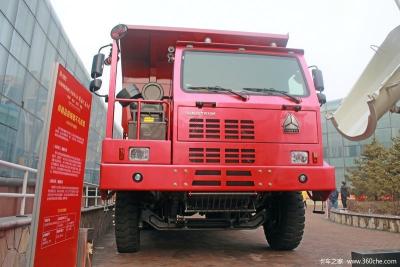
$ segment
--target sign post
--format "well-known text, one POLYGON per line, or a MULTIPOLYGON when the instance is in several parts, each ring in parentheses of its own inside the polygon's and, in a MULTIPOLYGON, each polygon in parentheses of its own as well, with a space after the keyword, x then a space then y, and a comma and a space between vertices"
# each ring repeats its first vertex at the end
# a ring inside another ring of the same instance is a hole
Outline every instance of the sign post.
POLYGON ((76 262, 82 192, 91 106, 91 93, 75 79, 62 65, 58 64, 56 70, 56 76, 54 84, 54 89, 50 94, 48 103, 49 109, 43 134, 41 157, 39 161, 32 223, 31 230, 31 247, 27 266, 75 266, 76 262))

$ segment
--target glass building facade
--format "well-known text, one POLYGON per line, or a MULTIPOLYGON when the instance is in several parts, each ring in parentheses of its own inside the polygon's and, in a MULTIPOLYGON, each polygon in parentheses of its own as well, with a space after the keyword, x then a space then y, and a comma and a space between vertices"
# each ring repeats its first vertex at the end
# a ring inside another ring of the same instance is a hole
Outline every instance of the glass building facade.
POLYGON ((373 136, 365 140, 358 142, 351 141, 346 139, 341 136, 333 125, 332 122, 326 119, 326 115, 331 112, 334 112, 339 106, 341 102, 341 98, 337 100, 330 101, 321 108, 321 114, 323 138, 324 150, 324 157, 327 162, 336 167, 336 179, 337 187, 340 188, 341 182, 345 180, 345 175, 348 171, 350 169, 354 167, 354 160, 360 156, 364 145, 371 143, 372 139, 374 138, 386 147, 390 147, 392 143, 392 138, 393 138, 399 135, 400 127, 400 115, 398 114, 387 113, 378 121, 377 128, 373 136))
MULTIPOLYGON (((47 96, 51 86, 52 72, 56 62, 60 62, 86 87, 89 83, 89 76, 63 29, 53 9, 47 0, 0 0, 0 159, 34 168, 37 168, 39 156, 40 141, 42 140, 44 120, 47 107, 47 96)), ((97 183, 102 140, 104 136, 105 115, 106 111, 105 106, 99 98, 93 97, 89 135, 85 178, 87 182, 97 183)), ((0 166, 0 178, 21 177, 17 172, 0 166)))

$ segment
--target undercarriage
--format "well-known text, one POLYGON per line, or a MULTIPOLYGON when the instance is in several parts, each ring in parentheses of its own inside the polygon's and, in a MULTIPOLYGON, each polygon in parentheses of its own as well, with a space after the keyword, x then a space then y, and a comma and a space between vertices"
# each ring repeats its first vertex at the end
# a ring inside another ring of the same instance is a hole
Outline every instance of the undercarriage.
POLYGON ((291 250, 298 246, 302 238, 304 227, 304 207, 300 192, 155 192, 117 191, 115 230, 118 251, 122 253, 138 251, 140 246, 140 231, 148 229, 167 230, 216 230, 227 229, 232 230, 255 229, 262 225, 266 238, 271 248, 281 250, 291 250))
POLYGON ((264 223, 266 214, 264 204, 266 194, 253 192, 180 192, 178 193, 153 193, 153 200, 157 199, 153 205, 145 202, 142 208, 141 220, 158 230, 185 230, 208 229, 255 229, 264 223))

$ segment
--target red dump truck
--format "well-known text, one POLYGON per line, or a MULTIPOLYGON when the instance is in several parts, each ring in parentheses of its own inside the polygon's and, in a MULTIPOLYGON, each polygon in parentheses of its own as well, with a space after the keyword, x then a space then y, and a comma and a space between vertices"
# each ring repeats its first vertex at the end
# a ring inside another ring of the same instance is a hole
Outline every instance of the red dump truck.
POLYGON ((263 226, 267 242, 272 249, 291 250, 297 247, 301 241, 304 229, 305 215, 301 191, 308 191, 313 200, 324 200, 335 187, 334 169, 323 161, 322 131, 320 121, 320 105, 326 102, 321 71, 315 67, 309 68, 303 57, 303 50, 287 48, 288 35, 160 27, 128 26, 120 24, 113 28, 111 35, 113 43, 101 48, 93 60, 90 89, 94 94, 100 87, 104 64, 110 66, 110 83, 106 100, 108 107, 105 139, 103 140, 100 173, 100 188, 105 192, 116 194, 115 218, 115 233, 118 252, 136 252, 140 246, 140 230, 148 228, 160 230, 239 229, 254 229, 263 226), (113 132, 115 107, 122 105, 122 138, 116 138, 113 132), (118 64, 120 65, 122 81, 121 89, 116 92, 118 64), (110 55, 106 58, 100 50, 110 45, 110 55))

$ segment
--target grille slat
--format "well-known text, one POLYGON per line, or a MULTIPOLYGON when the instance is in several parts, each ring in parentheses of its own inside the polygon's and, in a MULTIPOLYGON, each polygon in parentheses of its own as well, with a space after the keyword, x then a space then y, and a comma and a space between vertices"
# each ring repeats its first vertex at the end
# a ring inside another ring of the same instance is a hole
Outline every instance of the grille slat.
POLYGON ((220 152, 220 148, 206 148, 206 151, 209 152, 220 152))
POLYGON ((256 161, 256 149, 242 148, 243 149, 235 148, 228 148, 224 149, 216 148, 193 148, 193 147, 188 150, 189 161, 193 163, 218 163, 223 162, 226 164, 233 164, 237 163, 250 164, 254 164, 256 161))
POLYGON ((203 133, 203 129, 189 129, 189 133, 203 133))
POLYGON ((220 137, 219 135, 206 135, 206 138, 217 139, 221 138, 220 137))
POLYGON ((206 157, 211 157, 215 158, 215 157, 219 158, 220 156, 220 154, 206 154, 206 157))
POLYGON ((195 163, 202 163, 205 161, 202 159, 196 158, 192 158, 191 157, 190 162, 195 163))
POLYGON ((195 186, 219 186, 221 185, 221 181, 207 180, 196 180, 192 182, 192 185, 195 186))
POLYGON ((242 139, 254 139, 254 136, 242 136, 242 139))
POLYGON ((241 125, 241 128, 244 129, 254 129, 254 126, 252 125, 241 125))
POLYGON ((203 128, 204 125, 202 124, 189 124, 189 127, 192 128, 203 128))
POLYGON ((189 138, 194 139, 203 139, 226 140, 255 140, 255 126, 253 120, 247 120, 227 119, 222 121, 222 125, 220 119, 203 119, 193 118, 189 120, 189 138))
POLYGON ((189 157, 203 157, 203 154, 201 153, 189 153, 189 157))
POLYGON ((219 130, 220 126, 219 124, 218 124, 206 124, 206 128, 218 128, 219 130))
POLYGON ((225 120, 225 139, 231 140, 234 139, 240 139, 251 140, 255 139, 254 122, 255 121, 249 120, 225 120))
POLYGON ((189 137, 192 138, 203 138, 204 135, 202 134, 190 134, 189 137))
MULTIPOLYGON (((221 211, 244 212, 244 211, 251 212, 255 212, 255 203, 257 194, 253 193, 216 193, 190 192, 187 196, 185 206, 185 212, 216 212, 221 211)), ((209 185, 214 185, 213 181, 198 181, 197 183, 209 185)), ((234 182, 229 186, 241 186, 241 184, 236 184, 238 183, 234 182)), ((251 184, 249 183, 244 185, 247 186, 251 184)))
POLYGON ((242 158, 255 158, 255 155, 253 154, 242 154, 242 158))
POLYGON ((189 151, 204 151, 204 148, 189 148, 189 151))
POLYGON ((195 175, 201 176, 201 175, 205 176, 214 175, 220 176, 221 175, 221 171, 219 170, 196 170, 195 173, 195 175))

